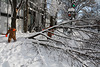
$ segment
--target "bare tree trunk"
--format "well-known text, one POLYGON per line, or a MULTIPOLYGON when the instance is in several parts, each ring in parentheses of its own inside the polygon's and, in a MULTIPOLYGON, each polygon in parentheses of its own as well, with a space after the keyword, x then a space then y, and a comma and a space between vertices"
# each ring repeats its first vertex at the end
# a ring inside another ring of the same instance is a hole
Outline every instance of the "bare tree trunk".
POLYGON ((50 26, 53 26, 53 16, 50 16, 50 26))
POLYGON ((42 17, 43 21, 42 19, 43 23, 43 27, 45 28, 46 20, 46 0, 44 0, 44 10, 43 14, 44 14, 42 17))
POLYGON ((25 6, 24 9, 24 32, 26 33, 28 29, 28 24, 27 26, 28 22, 28 0, 26 0, 25 6))
POLYGON ((33 21, 32 30, 35 26, 36 20, 36 12, 34 10, 33 15, 33 21))
POLYGON ((11 25, 12 28, 16 28, 16 2, 17 4, 16 0, 11 1, 13 2, 13 15, 11 25))
MULTIPOLYGON (((44 15, 42 15, 41 18, 41 23, 44 24, 44 15)), ((42 14, 44 14, 44 11, 42 11, 42 14)), ((44 27, 43 28, 44 30, 44 27)))
POLYGON ((57 23, 56 19, 57 17, 57 12, 55 16, 56 17, 50 16, 50 27, 56 25, 57 23))
POLYGON ((33 23, 37 22, 36 21, 36 12, 33 12, 33 23))

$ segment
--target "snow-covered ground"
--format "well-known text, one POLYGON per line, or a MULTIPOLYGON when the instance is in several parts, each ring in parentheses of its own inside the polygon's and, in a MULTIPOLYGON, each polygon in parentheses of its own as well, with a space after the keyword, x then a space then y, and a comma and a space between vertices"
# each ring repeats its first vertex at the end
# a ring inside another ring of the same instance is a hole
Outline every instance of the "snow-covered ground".
MULTIPOLYGON (((32 60, 31 57, 33 56, 34 59, 34 55, 32 51, 34 49, 30 49, 33 47, 31 46, 33 45, 29 44, 29 40, 28 42, 24 37, 28 36, 25 34, 18 33, 17 36, 17 42, 13 42, 13 39, 11 43, 7 43, 7 37, 3 36, 5 35, 0 35, 0 67, 23 67, 23 65, 29 65, 25 63, 27 63, 31 61, 32 60), (28 52, 29 51, 31 52, 28 52)), ((27 34, 29 35, 31 34, 27 34)))
MULTIPOLYGON (((77 56, 75 55, 72 56, 68 54, 72 54, 66 51, 70 48, 66 48, 62 47, 60 43, 55 43, 58 45, 54 45, 54 44, 51 40, 51 45, 53 46, 47 47, 48 46, 43 46, 39 45, 39 41, 25 38, 34 34, 37 34, 35 33, 21 33, 17 32, 17 41, 15 42, 14 43, 12 39, 11 43, 7 43, 7 37, 3 36, 5 35, 0 35, 0 67, 84 67, 82 66, 86 67, 85 64, 86 62, 86 64, 89 63, 90 65, 90 61, 85 61, 87 60, 82 61, 79 59, 78 59, 79 61, 76 60, 77 56), (56 48, 59 46, 60 46, 60 48, 56 48), (71 58, 76 57, 73 59, 71 58), (79 62, 80 60, 81 62, 81 63, 79 62), (37 43, 32 43, 35 42, 37 43), (51 47, 54 46, 53 48, 51 47)), ((73 40, 67 40, 68 42, 66 43, 70 44, 68 46, 79 47, 84 44, 80 42, 81 43, 76 42, 73 40), (77 46, 74 45, 77 43, 77 46)), ((78 32, 74 31, 73 35, 79 37, 77 36, 84 37, 79 35, 81 34, 78 33, 78 32), (76 34, 78 35, 75 35, 76 34)), ((83 34, 85 39, 88 39, 88 35, 87 37, 84 33, 80 32, 82 34, 83 34)), ((43 36, 42 37, 40 36, 37 38, 41 38, 45 40, 43 36)), ((96 67, 92 65, 91 65, 88 67, 96 67)), ((53 36, 53 39, 55 39, 55 36, 53 36)), ((44 42, 47 43, 48 45, 48 42, 44 42)), ((77 40, 79 40, 78 38, 77 40)), ((59 38, 58 39, 59 41, 59 38)))
POLYGON ((7 37, 3 36, 5 35, 0 35, 0 67, 70 67, 65 63, 67 62, 60 62, 59 60, 59 62, 55 62, 55 60, 57 61, 57 59, 54 59, 54 60, 52 59, 56 57, 56 56, 53 57, 53 56, 49 54, 50 55, 46 54, 46 51, 42 49, 45 49, 43 48, 39 49, 39 47, 42 47, 38 45, 34 45, 33 47, 32 40, 30 40, 24 38, 32 34, 29 34, 17 33, 17 41, 15 42, 14 43, 12 39, 11 43, 7 43, 7 37))

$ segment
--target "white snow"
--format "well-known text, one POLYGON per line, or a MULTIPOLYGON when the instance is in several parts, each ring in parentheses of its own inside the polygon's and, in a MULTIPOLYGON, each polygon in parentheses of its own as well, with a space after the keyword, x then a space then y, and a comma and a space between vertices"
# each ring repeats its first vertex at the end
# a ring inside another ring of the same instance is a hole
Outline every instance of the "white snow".
MULTIPOLYGON (((17 41, 15 42, 14 43, 12 39, 11 43, 7 43, 7 37, 3 36, 5 35, 0 35, 0 67, 79 67, 79 62, 75 61, 77 60, 75 59, 72 60, 72 57, 66 53, 63 53, 63 51, 67 49, 67 50, 71 48, 66 48, 62 47, 60 43, 57 44, 56 42, 57 45, 53 45, 55 44, 51 42, 51 46, 58 47, 62 48, 60 49, 55 50, 53 47, 52 50, 49 46, 49 48, 45 48, 45 46, 41 46, 39 41, 38 40, 28 39, 26 37, 34 35, 32 34, 37 34, 35 33, 23 33, 17 32, 17 41), (33 43, 31 42, 35 42, 38 44, 33 43)), ((83 43, 79 42, 81 43, 76 42, 73 40, 66 40, 69 42, 65 42, 70 46, 76 47, 80 47, 83 43)), ((77 34, 73 36, 80 36, 80 38, 82 37, 77 31, 74 31, 74 33, 77 34)), ((84 35, 83 37, 85 37, 85 39, 89 39, 88 38, 85 33, 79 32, 83 35, 84 35)), ((39 36, 36 38, 40 39, 46 40, 46 38, 44 39, 44 37, 43 36, 39 36)), ((84 61, 83 61, 79 58, 78 60, 82 61, 84 63, 88 63, 89 61, 88 62, 84 61)), ((55 36, 53 36, 53 39, 55 39, 55 36)), ((46 43, 45 41, 45 44, 49 44, 48 42, 46 43)), ((77 57, 75 54, 74 57, 77 57)))
MULTIPOLYGON (((7 43, 7 37, 3 36, 5 35, 0 35, 0 67, 70 67, 64 62, 65 63, 58 61, 60 62, 55 62, 54 59, 51 59, 55 56, 49 54, 49 55, 45 53, 48 51, 42 50, 45 48, 43 48, 37 44, 34 44, 34 47, 32 44, 32 40, 25 39, 25 37, 33 35, 34 34, 26 33, 27 34, 21 33, 17 33, 17 41, 15 42, 14 43, 12 39, 11 43, 7 43), (37 52, 38 50, 38 54, 37 52), (42 48, 39 48, 40 47, 42 48), (60 64, 62 65, 59 65, 60 64)), ((56 61, 58 60, 56 59, 55 59, 56 61)))

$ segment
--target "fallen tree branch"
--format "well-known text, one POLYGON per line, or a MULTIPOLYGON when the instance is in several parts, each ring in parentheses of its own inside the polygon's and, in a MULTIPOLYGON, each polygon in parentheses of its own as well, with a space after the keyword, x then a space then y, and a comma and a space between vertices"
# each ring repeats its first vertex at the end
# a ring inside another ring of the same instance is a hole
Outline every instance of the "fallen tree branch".
POLYGON ((63 44, 63 42, 53 39, 44 34, 41 33, 41 35, 45 36, 46 38, 56 42, 59 42, 60 43, 66 47, 65 44, 63 44))
POLYGON ((61 37, 72 40, 79 42, 87 43, 99 45, 100 43, 97 43, 92 41, 92 42, 87 39, 81 39, 81 37, 79 41, 79 39, 75 39, 77 38, 75 36, 72 37, 75 37, 75 38, 69 37, 68 35, 64 36, 59 35, 54 33, 50 31, 47 31, 57 36, 61 37))
MULTIPOLYGON (((77 60, 87 67, 88 67, 87 64, 86 64, 80 59, 76 56, 75 56, 72 54, 68 52, 73 50, 68 49, 64 49, 59 47, 51 46, 53 45, 48 45, 45 43, 39 42, 39 45, 46 46, 46 47, 50 47, 58 49, 60 49, 67 52, 68 53, 72 56, 73 56, 73 58, 77 60)), ((35 40, 33 43, 37 44, 35 40)))
MULTIPOLYGON (((67 24, 69 22, 70 23, 76 20, 69 20, 71 21, 66 21, 61 24, 56 25, 44 30, 40 32, 33 35, 34 36, 27 37, 30 39, 35 37, 39 35, 41 34, 39 33, 43 33, 49 30, 54 29, 61 25, 67 24)), ((78 21, 78 20, 77 19, 77 21, 78 21)))

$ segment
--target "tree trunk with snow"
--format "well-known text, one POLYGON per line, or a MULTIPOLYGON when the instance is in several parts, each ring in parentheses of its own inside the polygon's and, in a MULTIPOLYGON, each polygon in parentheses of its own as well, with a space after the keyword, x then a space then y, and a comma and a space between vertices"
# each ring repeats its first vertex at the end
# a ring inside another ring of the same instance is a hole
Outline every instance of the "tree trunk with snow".
POLYGON ((42 10, 43 15, 42 18, 42 22, 43 28, 45 28, 46 20, 46 0, 44 0, 43 6, 44 10, 43 12, 42 10))

